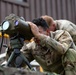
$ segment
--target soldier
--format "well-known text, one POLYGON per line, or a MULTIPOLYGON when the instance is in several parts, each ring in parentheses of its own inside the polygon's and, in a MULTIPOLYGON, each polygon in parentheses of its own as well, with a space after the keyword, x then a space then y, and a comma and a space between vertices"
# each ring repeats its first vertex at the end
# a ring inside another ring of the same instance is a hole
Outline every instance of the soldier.
POLYGON ((67 20, 55 20, 51 17, 47 15, 43 15, 45 16, 41 16, 47 23, 50 28, 48 29, 61 30, 65 30, 69 32, 72 37, 75 44, 76 46, 76 25, 73 23, 67 20))
POLYGON ((76 51, 74 50, 74 46, 73 46, 74 44, 72 39, 70 35, 67 31, 63 30, 61 30, 53 31, 53 29, 49 31, 48 25, 46 24, 45 20, 41 19, 43 18, 37 18, 39 19, 34 19, 32 22, 34 23, 28 22, 31 28, 31 30, 34 36, 34 41, 31 41, 33 42, 27 44, 26 46, 25 44, 21 50, 24 54, 25 56, 29 61, 30 62, 35 59, 38 63, 42 66, 43 70, 49 73, 49 75, 60 75, 58 74, 63 75, 75 75, 76 73, 75 66, 76 64, 74 64, 76 58, 74 56, 76 55, 76 51), (68 52, 69 54, 70 52, 70 56, 66 56, 69 55, 68 52), (75 55, 73 55, 71 54, 75 53, 75 55), (74 59, 72 60, 69 59, 74 59), (72 51, 74 52, 71 52, 72 51))

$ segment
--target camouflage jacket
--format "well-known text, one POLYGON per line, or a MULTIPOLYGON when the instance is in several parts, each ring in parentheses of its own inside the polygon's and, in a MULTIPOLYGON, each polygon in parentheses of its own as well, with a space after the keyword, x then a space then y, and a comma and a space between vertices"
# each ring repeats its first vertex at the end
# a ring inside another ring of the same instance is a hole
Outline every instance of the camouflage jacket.
POLYGON ((65 30, 69 32, 72 37, 75 44, 76 44, 76 25, 73 23, 67 20, 55 20, 56 25, 56 29, 59 30, 65 30))
POLYGON ((44 70, 44 71, 51 72, 55 72, 59 74, 62 74, 64 70, 62 63, 62 58, 61 60, 62 55, 64 55, 69 48, 73 48, 74 49, 73 45, 73 41, 70 35, 67 31, 59 30, 55 32, 51 32, 50 36, 46 36, 44 35, 40 37, 40 43, 38 44, 34 42, 34 41, 26 45, 25 44, 21 50, 28 59, 30 61, 32 61, 34 59, 41 65, 44 70))

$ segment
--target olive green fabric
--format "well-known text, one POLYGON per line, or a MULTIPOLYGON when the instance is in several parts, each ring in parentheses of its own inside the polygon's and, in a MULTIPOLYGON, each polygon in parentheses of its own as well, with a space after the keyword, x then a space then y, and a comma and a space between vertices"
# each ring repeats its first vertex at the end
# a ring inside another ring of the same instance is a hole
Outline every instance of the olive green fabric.
POLYGON ((72 49, 69 49, 62 58, 63 62, 64 69, 65 71, 65 75, 76 75, 76 51, 72 49))
POLYGON ((5 20, 13 21, 17 18, 19 17, 14 14, 11 14, 7 16, 6 15, 5 20))

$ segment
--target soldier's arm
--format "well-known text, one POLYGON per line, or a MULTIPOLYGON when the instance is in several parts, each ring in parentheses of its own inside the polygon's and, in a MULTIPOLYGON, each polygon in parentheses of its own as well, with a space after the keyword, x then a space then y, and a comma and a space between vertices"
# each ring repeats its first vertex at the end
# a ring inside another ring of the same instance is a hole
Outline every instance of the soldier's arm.
POLYGON ((69 48, 73 43, 73 41, 70 35, 67 31, 59 31, 61 30, 57 31, 54 35, 55 37, 53 37, 53 38, 45 35, 41 35, 39 38, 40 40, 40 44, 43 45, 47 46, 49 48, 53 47, 55 51, 59 52, 60 54, 64 54, 69 48), (55 38, 58 34, 59 36, 57 37, 59 38, 55 38), (59 35, 59 34, 60 34, 61 35, 59 35))
POLYGON ((57 34, 53 36, 55 36, 59 34, 63 33, 63 34, 59 36, 60 37, 56 39, 55 37, 53 38, 51 37, 40 33, 38 27, 34 24, 29 22, 33 35, 40 40, 42 46, 43 45, 47 45, 45 46, 50 48, 53 47, 54 49, 55 50, 60 53, 63 54, 68 50, 71 45, 72 45, 73 41, 70 35, 67 31, 59 30, 60 31, 56 32, 57 34))

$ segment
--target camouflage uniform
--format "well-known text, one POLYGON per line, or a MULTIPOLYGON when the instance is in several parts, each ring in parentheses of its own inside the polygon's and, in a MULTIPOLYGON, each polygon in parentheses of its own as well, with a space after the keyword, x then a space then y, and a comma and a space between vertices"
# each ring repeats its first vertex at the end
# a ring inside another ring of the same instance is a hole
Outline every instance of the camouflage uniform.
MULTIPOLYGON (((34 41, 26 45, 25 44, 21 51, 23 52, 26 57, 27 57, 30 62, 35 59, 42 67, 44 71, 48 72, 52 72, 50 73, 54 72, 58 74, 59 74, 63 75, 64 71, 64 67, 62 63, 62 57, 67 51, 67 50, 71 48, 72 49, 74 49, 73 43, 74 44, 72 39, 70 35, 67 31, 59 30, 55 32, 51 32, 50 36, 52 37, 46 36, 44 35, 40 37, 40 41, 39 44, 34 42, 34 41)), ((63 63, 65 63, 64 61, 63 63)))
POLYGON ((56 30, 65 30, 69 32, 72 37, 75 44, 76 44, 76 25, 73 23, 67 20, 55 20, 56 26, 56 30))
MULTIPOLYGON (((59 74, 62 74, 63 75, 63 72, 66 71, 65 75, 72 75, 72 73, 71 72, 67 73, 67 71, 69 71, 69 68, 68 68, 69 66, 67 66, 68 64, 72 67, 72 68, 70 68, 70 70, 73 70, 74 71, 74 73, 76 73, 73 68, 75 68, 76 69, 76 67, 73 67, 75 65, 75 63, 73 64, 73 62, 76 62, 75 60, 76 60, 76 58, 74 58, 75 56, 71 55, 73 54, 76 53, 74 49, 75 49, 75 45, 74 45, 72 38, 70 36, 67 31, 70 31, 70 30, 72 31, 71 28, 73 27, 72 25, 74 25, 69 22, 67 23, 67 27, 66 24, 65 25, 66 27, 64 27, 64 24, 65 22, 64 23, 60 21, 60 22, 57 22, 57 29, 59 30, 55 32, 53 32, 50 34, 51 38, 48 36, 47 38, 46 36, 42 36, 42 37, 40 37, 40 43, 38 44, 38 43, 36 43, 34 41, 26 45, 24 45, 24 47, 22 48, 22 50, 21 50, 28 59, 30 63, 32 60, 36 59, 36 60, 42 67, 44 69, 44 71, 49 72, 50 73, 50 75, 53 75, 54 74, 55 75, 55 73, 52 73, 52 72, 55 72, 59 74), (66 63, 68 59, 69 60, 69 62, 72 62, 72 65, 69 64, 69 63, 66 63), (71 26, 69 26, 70 27, 70 30, 69 30, 69 28, 67 28, 69 24, 70 25, 71 24, 71 26), (71 56, 71 59, 73 59, 72 61, 70 60, 70 56, 71 56), (67 31, 62 31, 68 29, 67 31), (68 53, 70 53, 70 56, 68 56, 69 54, 68 53), (72 54, 70 52, 73 51, 72 54), (68 51, 69 48, 70 52, 68 51), (63 23, 62 25, 61 23, 63 23), (67 64, 65 65, 65 63, 67 64), (67 68, 67 71, 66 71, 67 68), (71 49, 73 49, 71 50, 71 49), (61 23, 60 23, 61 22, 61 23), (61 26, 60 26, 61 25, 61 26), (71 26, 72 26, 72 27, 71 26), (57 42, 58 41, 58 42, 57 42), (51 73, 50 72, 51 72, 51 73), (70 74, 69 74, 70 73, 70 74)), ((11 20, 11 22, 16 19, 15 18, 18 18, 13 15, 11 15, 5 18, 5 20, 8 20, 8 19, 11 20), (13 18, 12 16, 14 16, 13 18), (10 16, 11 16, 11 17, 10 16), (12 19, 12 20, 11 19, 12 19)), ((76 31, 73 29, 73 32, 70 33, 72 33, 76 31)), ((75 74, 73 74, 73 75, 75 75, 75 74)), ((75 27, 74 27, 75 28, 75 27)), ((76 54, 75 55, 76 55, 76 54)))

